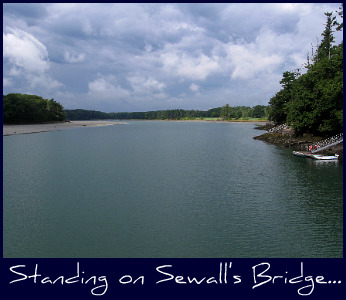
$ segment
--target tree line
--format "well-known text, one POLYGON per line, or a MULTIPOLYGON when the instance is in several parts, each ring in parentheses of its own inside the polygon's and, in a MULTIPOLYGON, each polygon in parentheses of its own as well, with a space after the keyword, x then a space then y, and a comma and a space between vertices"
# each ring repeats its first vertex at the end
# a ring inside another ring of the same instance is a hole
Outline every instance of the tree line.
POLYGON ((15 93, 11 93, 3 96, 3 122, 8 124, 29 123, 37 123, 48 122, 63 121, 65 118, 65 114, 63 110, 63 106, 59 103, 52 99, 48 100, 36 95, 31 95, 15 93))
POLYGON ((230 107, 227 103, 225 106, 210 109, 206 111, 198 110, 187 110, 181 109, 163 110, 143 112, 115 112, 107 113, 99 111, 79 109, 69 110, 64 110, 67 119, 72 120, 81 120, 104 119, 132 119, 155 120, 189 120, 199 118, 203 119, 206 118, 217 118, 225 120, 237 119, 260 118, 266 118, 267 106, 259 105, 253 107, 243 106, 230 107))
MULTIPOLYGON (((278 124, 286 123, 294 129, 297 135, 308 133, 325 136, 336 134, 343 131, 343 41, 340 45, 335 45, 335 39, 332 32, 343 30, 343 23, 338 23, 333 13, 329 12, 325 14, 327 20, 325 26, 325 31, 321 34, 322 39, 315 52, 312 46, 311 54, 307 54, 307 63, 303 66, 306 72, 302 75, 299 69, 292 71, 285 71, 280 82, 282 89, 271 98, 269 102, 269 106, 268 119, 278 124)), ((343 18, 343 5, 338 13, 343 18)))
POLYGON ((213 108, 206 111, 200 110, 192 110, 176 109, 141 112, 114 112, 108 113, 100 111, 80 109, 72 109, 74 110, 63 109, 62 105, 53 99, 47 100, 39 96, 15 93, 11 93, 3 96, 3 122, 8 124, 29 123, 38 123, 71 120, 122 119, 165 120, 185 120, 211 118, 216 118, 226 120, 236 119, 263 118, 267 118, 267 106, 259 105, 253 107, 243 106, 230 107, 228 103, 222 107, 213 108))

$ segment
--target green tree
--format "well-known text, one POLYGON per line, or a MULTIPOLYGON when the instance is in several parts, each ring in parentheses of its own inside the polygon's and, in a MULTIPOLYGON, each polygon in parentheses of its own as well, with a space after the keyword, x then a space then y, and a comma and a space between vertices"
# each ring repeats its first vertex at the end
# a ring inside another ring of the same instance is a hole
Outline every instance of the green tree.
POLYGON ((292 89, 296 80, 296 73, 288 71, 283 73, 282 81, 281 79, 280 83, 283 88, 274 96, 270 99, 269 103, 271 108, 269 114, 269 119, 277 124, 281 124, 286 122, 289 108, 292 102, 292 89))
POLYGON ((331 12, 329 13, 329 12, 324 14, 327 16, 327 20, 324 32, 322 34, 323 39, 322 40, 320 45, 318 48, 317 52, 318 58, 317 56, 317 61, 319 61, 325 58, 330 58, 333 45, 335 41, 333 34, 333 30, 332 29, 335 22, 336 18, 334 15, 333 17, 331 12))
POLYGON ((226 103, 226 105, 222 107, 220 115, 221 118, 225 120, 229 120, 231 116, 231 108, 228 103, 227 105, 226 103))
POLYGON ((310 71, 298 78, 295 83, 292 94, 292 101, 288 115, 288 121, 294 128, 298 134, 309 132, 322 135, 329 135, 342 132, 343 128, 343 44, 335 48, 334 54, 330 59, 326 58, 316 63, 312 66, 310 71))
POLYGON ((253 107, 251 116, 254 118, 264 118, 266 115, 266 106, 262 105, 257 105, 253 107))
POLYGON ((283 77, 280 82, 283 88, 289 91, 291 89, 295 79, 296 79, 296 74, 293 72, 287 71, 283 73, 283 77))
POLYGON ((328 135, 341 132, 343 129, 343 43, 337 46, 334 46, 333 26, 338 26, 337 30, 342 30, 342 25, 336 22, 336 18, 332 16, 332 13, 325 13, 327 20, 325 25, 325 29, 322 34, 322 40, 315 55, 312 50, 313 60, 311 64, 308 56, 308 62, 306 66, 308 71, 302 75, 292 72, 285 72, 280 82, 283 88, 270 99, 269 119, 278 124, 286 122, 293 126, 297 134, 302 134, 306 132, 322 135, 328 135))
POLYGON ((60 121, 64 120, 65 116, 62 105, 58 103, 53 100, 46 100, 39 96, 33 95, 29 95, 16 93, 12 93, 7 95, 3 96, 3 119, 4 123, 37 123, 53 121, 60 121))
MULTIPOLYGON (((341 31, 343 28, 343 22, 340 23, 336 20, 334 20, 333 26, 336 26, 336 30, 339 31, 341 31)), ((339 11, 336 11, 341 18, 343 19, 343 4, 342 2, 340 8, 339 6, 339 11)))

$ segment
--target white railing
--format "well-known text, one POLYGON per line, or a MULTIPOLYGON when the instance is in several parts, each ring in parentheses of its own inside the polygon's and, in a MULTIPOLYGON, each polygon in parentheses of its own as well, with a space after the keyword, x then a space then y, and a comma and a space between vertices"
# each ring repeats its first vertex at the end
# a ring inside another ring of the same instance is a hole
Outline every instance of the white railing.
POLYGON ((338 144, 342 142, 343 142, 343 133, 342 133, 340 134, 339 134, 321 141, 313 145, 308 146, 308 150, 312 153, 315 153, 321 151, 338 144))

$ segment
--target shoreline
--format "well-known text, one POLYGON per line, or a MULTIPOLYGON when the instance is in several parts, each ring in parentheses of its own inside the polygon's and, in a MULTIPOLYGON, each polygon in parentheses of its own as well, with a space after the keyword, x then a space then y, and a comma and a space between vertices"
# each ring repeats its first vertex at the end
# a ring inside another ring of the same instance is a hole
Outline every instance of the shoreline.
POLYGON ((233 120, 229 121, 221 120, 155 120, 147 120, 130 119, 126 120, 116 120, 112 121, 108 120, 89 120, 81 121, 59 122, 48 123, 30 124, 3 124, 3 136, 8 136, 22 134, 28 134, 68 129, 72 128, 89 127, 107 126, 116 125, 120 125, 127 124, 123 121, 151 121, 186 122, 197 122, 220 123, 244 123, 263 124, 267 123, 265 121, 245 120, 233 120))
POLYGON ((123 121, 152 121, 185 122, 198 122, 221 123, 244 123, 265 124, 265 121, 245 120, 233 120, 229 121, 219 120, 155 120, 127 119, 125 120, 116 120, 112 121, 108 120, 94 120, 78 121, 62 122, 50 123, 28 124, 3 124, 3 136, 6 136, 22 134, 29 134, 33 133, 46 132, 58 130, 63 130, 71 128, 88 127, 106 126, 115 125, 120 125, 127 124, 123 121))
MULTIPOLYGON (((267 132, 253 138, 255 140, 259 140, 269 144, 276 145, 282 147, 289 148, 296 151, 300 151, 305 150, 309 145, 314 144, 324 139, 318 136, 310 136, 302 137, 304 136, 297 137, 293 136, 285 135, 281 133, 267 133, 267 132)), ((333 155, 337 152, 339 154, 341 159, 343 159, 343 143, 333 146, 318 153, 319 154, 329 155, 333 155)))
POLYGON ((71 129, 69 128, 91 127, 106 126, 127 124, 121 122, 99 121, 71 121, 69 122, 46 123, 34 124, 3 124, 3 136, 6 136, 22 134, 27 134, 45 132, 60 130, 71 129))
POLYGON ((191 120, 187 120, 179 119, 181 120, 175 119, 124 119, 122 120, 116 119, 116 121, 144 121, 171 122, 199 122, 218 123, 250 123, 262 125, 267 123, 266 121, 258 120, 260 121, 254 120, 209 120, 199 119, 191 120))

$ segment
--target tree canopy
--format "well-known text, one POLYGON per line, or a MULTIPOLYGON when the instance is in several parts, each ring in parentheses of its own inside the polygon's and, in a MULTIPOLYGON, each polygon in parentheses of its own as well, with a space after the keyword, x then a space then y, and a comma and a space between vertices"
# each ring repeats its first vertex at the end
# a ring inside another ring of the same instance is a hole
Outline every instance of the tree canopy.
POLYGON ((15 93, 13 93, 3 96, 3 123, 37 123, 59 121, 63 121, 65 118, 65 114, 63 110, 63 106, 59 103, 52 99, 48 100, 36 95, 31 95, 15 93))
MULTIPOLYGON (((269 119, 278 124, 286 123, 293 127, 298 135, 305 133, 309 133, 321 135, 332 135, 343 131, 343 42, 336 46, 332 28, 336 27, 336 30, 342 30, 342 24, 338 23, 331 13, 325 13, 327 19, 324 32, 322 34, 323 38, 313 58, 313 63, 308 62, 306 66, 307 72, 301 75, 297 72, 284 72, 281 82, 283 88, 270 99, 269 104, 269 119)), ((337 13, 342 17, 342 12, 337 13)))
POLYGON ((115 112, 107 113, 99 111, 82 109, 64 110, 62 105, 53 99, 49 100, 41 98, 40 96, 14 93, 3 96, 3 122, 8 124, 29 123, 36 123, 62 121, 66 119, 71 120, 85 120, 108 119, 133 119, 156 120, 186 120, 200 118, 220 118, 226 120, 244 118, 242 119, 253 118, 266 118, 267 106, 259 105, 252 108, 247 106, 242 106, 230 107, 228 103, 223 107, 212 108, 206 111, 198 110, 190 110, 176 109, 141 112, 115 112))
POLYGON ((117 112, 107 113, 99 111, 79 109, 71 110, 64 110, 64 111, 68 120, 81 120, 104 119, 132 119, 155 120, 187 120, 199 118, 220 118, 225 120, 245 118, 266 118, 267 106, 259 105, 253 107, 243 106, 230 107, 228 103, 224 106, 210 109, 206 111, 198 110, 188 110, 180 109, 164 110, 141 112, 117 112))

